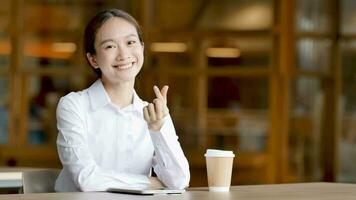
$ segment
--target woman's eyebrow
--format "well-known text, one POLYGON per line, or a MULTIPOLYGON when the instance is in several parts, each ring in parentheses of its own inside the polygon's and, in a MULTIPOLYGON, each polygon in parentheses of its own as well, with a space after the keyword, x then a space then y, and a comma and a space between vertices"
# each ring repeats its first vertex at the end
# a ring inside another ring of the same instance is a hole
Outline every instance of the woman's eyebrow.
POLYGON ((102 45, 108 42, 114 42, 114 40, 112 39, 106 39, 102 41, 101 41, 99 45, 101 46, 102 45))
POLYGON ((138 37, 137 34, 130 34, 125 37, 138 37))
MULTIPOLYGON (((100 46, 108 42, 115 42, 115 40, 110 38, 108 39, 106 39, 100 42, 99 46, 100 44, 100 46)), ((138 38, 137 34, 129 34, 123 37, 126 37, 124 38, 134 37, 138 38)))

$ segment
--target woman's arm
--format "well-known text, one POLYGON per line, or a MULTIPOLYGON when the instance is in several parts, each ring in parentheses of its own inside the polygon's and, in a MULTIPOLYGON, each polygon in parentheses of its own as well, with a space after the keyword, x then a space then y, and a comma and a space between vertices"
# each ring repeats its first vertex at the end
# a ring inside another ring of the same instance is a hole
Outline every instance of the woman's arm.
POLYGON ((158 177, 168 188, 177 189, 182 189, 188 187, 190 179, 189 165, 187 160, 178 141, 178 140, 172 120, 169 114, 169 110, 167 106, 167 98, 168 86, 164 86, 160 91, 158 87, 154 85, 153 89, 155 93, 156 97, 150 104, 143 109, 144 117, 147 123, 154 146, 155 153, 153 167, 158 177))
POLYGON ((150 133, 154 146, 155 151, 153 167, 157 176, 162 183, 169 188, 174 189, 181 189, 185 188, 189 186, 190 176, 189 165, 187 160, 182 150, 180 145, 170 116, 165 117, 165 122, 160 131, 150 131, 150 133))
POLYGON ((124 173, 118 173, 114 171, 103 168, 97 165, 89 149, 85 125, 84 115, 81 110, 81 106, 79 102, 64 96, 60 101, 57 108, 57 124, 59 132, 57 140, 57 144, 59 156, 64 168, 68 170, 74 182, 79 190, 84 191, 104 191, 111 187, 137 187, 144 188, 149 186, 150 182, 147 176, 143 175, 124 173))

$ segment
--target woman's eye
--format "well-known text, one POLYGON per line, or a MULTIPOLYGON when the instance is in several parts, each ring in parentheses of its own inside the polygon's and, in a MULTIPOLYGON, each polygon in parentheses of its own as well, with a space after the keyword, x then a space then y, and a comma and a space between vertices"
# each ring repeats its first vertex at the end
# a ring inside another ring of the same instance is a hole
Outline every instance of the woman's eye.
POLYGON ((113 45, 109 45, 104 48, 106 49, 110 49, 116 47, 113 45))
POLYGON ((136 43, 136 41, 132 40, 133 41, 128 41, 128 44, 131 45, 136 43))

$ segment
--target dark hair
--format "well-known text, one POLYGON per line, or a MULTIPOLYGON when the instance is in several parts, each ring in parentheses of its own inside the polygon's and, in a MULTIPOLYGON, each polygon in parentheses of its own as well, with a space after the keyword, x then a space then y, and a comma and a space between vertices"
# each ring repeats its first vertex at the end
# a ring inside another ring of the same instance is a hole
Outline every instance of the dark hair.
MULTIPOLYGON (((84 50, 85 58, 87 53, 91 53, 89 54, 94 55, 96 54, 95 46, 94 45, 97 32, 105 22, 109 19, 113 17, 118 17, 124 19, 133 25, 136 29, 140 41, 143 45, 142 33, 141 29, 137 21, 131 15, 124 11, 117 9, 107 9, 109 10, 104 10, 100 12, 91 19, 87 25, 85 29, 84 36, 84 50)), ((98 68, 99 69, 92 68, 96 74, 97 74, 100 78, 102 73, 100 69, 98 68)), ((87 60, 90 66, 90 64, 88 60, 87 58, 87 60)))

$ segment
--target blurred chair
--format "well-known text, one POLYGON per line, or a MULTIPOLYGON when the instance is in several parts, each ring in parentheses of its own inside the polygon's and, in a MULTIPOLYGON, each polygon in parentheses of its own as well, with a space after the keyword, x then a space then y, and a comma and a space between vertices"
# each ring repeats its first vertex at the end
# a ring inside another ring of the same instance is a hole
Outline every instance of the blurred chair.
POLYGON ((39 169, 41 170, 28 171, 24 171, 23 174, 23 193, 48 193, 55 192, 54 187, 56 179, 60 171, 59 169, 39 169))

